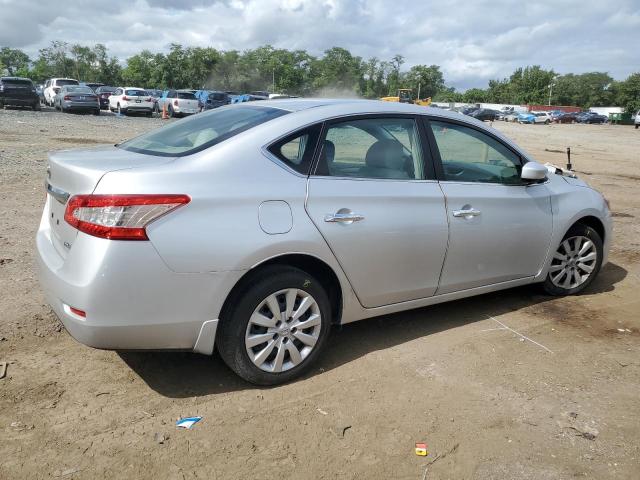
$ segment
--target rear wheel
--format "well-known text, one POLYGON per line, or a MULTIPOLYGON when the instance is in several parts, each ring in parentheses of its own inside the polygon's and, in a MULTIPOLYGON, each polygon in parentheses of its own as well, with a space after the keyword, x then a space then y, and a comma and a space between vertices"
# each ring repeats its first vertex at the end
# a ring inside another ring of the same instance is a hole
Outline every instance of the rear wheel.
POLYGON ((97 109, 93 111, 93 115, 98 116, 100 115, 100 109, 97 109))
POLYGON ((543 285, 544 290, 550 295, 572 295, 581 292, 593 281, 601 268, 603 253, 603 244, 600 236, 593 228, 579 224, 571 228, 564 237, 553 256, 552 262, 546 279, 543 285))
POLYGON ((230 368, 246 381, 260 385, 272 385, 284 383, 301 375, 310 368, 321 352, 329 335, 331 310, 329 299, 323 286, 312 276, 297 268, 282 266, 271 266, 262 270, 231 299, 229 308, 223 312, 216 342, 221 357, 230 368))
POLYGON ((41 106, 39 101, 38 101, 33 104, 32 108, 34 111, 38 111, 41 110, 41 106))
POLYGON ((544 120, 546 121, 544 122, 546 125, 550 124, 550 120, 546 119, 548 120, 544 120))
POLYGON ((176 114, 173 109, 171 105, 169 103, 168 112, 169 117, 174 118, 176 117, 176 114))

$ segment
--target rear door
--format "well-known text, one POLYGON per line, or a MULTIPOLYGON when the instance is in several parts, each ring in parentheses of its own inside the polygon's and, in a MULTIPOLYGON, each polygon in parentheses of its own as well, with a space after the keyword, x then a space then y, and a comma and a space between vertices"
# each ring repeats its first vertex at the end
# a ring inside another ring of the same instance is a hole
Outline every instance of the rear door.
POLYGON ((441 187, 446 199, 449 228, 449 245, 437 294, 447 293, 534 276, 539 272, 545 260, 551 238, 552 220, 550 193, 545 184, 524 185, 520 179, 522 160, 518 154, 495 137, 478 128, 457 122, 431 119, 428 129, 441 187))
POLYGON ((443 195, 431 172, 432 163, 424 146, 422 127, 413 116, 361 116, 327 122, 320 145, 321 152, 313 175, 308 180, 307 212, 327 242, 344 271, 362 305, 368 308, 427 297, 435 293, 446 249, 447 235, 447 220, 443 195))

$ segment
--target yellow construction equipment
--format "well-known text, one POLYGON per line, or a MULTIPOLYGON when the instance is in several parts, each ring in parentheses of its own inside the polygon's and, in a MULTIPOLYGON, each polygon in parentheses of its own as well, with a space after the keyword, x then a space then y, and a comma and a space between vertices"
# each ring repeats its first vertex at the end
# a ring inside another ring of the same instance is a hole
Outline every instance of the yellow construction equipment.
POLYGON ((379 98, 383 101, 393 102, 408 103, 423 106, 429 106, 431 103, 431 97, 424 99, 413 99, 412 90, 410 89, 398 89, 398 95, 379 98))

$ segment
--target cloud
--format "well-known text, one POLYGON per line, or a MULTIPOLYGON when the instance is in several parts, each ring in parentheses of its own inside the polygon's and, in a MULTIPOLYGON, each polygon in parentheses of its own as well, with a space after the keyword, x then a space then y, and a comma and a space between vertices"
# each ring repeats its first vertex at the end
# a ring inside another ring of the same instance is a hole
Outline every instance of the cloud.
POLYGON ((104 43, 112 54, 123 60, 144 48, 154 51, 166 51, 171 43, 241 50, 268 44, 281 48, 304 49, 316 55, 333 46, 341 46, 364 58, 388 59, 398 53, 405 56, 405 69, 416 64, 437 64, 441 66, 449 83, 459 88, 484 87, 489 79, 507 77, 516 67, 537 64, 561 72, 607 71, 617 78, 624 78, 640 65, 640 50, 633 45, 640 25, 640 9, 636 0, 612 0, 608 2, 586 2, 579 0, 520 2, 513 0, 450 0, 446 2, 416 2, 412 0, 226 0, 67 0, 45 8, 40 0, 0 0, 0 45, 23 49, 33 57, 53 40, 85 44, 104 43))

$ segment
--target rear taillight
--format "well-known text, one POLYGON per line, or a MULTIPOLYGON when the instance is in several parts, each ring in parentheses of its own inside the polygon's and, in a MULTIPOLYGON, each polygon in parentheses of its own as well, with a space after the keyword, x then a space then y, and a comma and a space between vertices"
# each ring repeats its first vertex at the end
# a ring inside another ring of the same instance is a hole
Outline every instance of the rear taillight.
POLYGON ((153 100, 151 99, 153 98, 149 97, 145 99, 146 102, 150 102, 153 100))
POLYGON ((63 97, 63 100, 68 101, 72 100, 71 99, 71 97, 67 95, 63 97))
POLYGON ((77 195, 70 198, 67 204, 64 217, 65 221, 80 231, 93 236, 114 240, 148 240, 145 228, 151 222, 179 207, 190 202, 190 197, 185 195, 140 194, 142 195, 77 195))
POLYGON ((175 105, 173 106, 178 106, 178 100, 176 99, 173 104, 175 105))
POLYGON ((122 97, 122 100, 126 101, 130 100, 129 97, 127 97, 126 95, 122 97))

